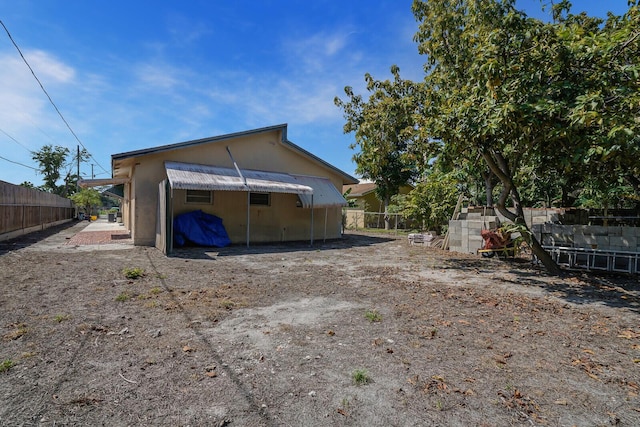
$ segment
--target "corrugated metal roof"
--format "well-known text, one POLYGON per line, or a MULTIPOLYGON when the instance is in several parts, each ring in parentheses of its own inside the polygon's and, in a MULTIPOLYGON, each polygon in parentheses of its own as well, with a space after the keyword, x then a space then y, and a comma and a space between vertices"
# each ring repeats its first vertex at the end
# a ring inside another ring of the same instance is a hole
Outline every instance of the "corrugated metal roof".
POLYGON ((313 194, 313 188, 300 183, 292 176, 288 174, 250 170, 241 170, 244 179, 240 177, 235 169, 204 165, 173 162, 165 162, 166 172, 172 188, 176 189, 240 191, 285 193, 302 194, 313 194))
POLYGON ((313 196, 313 208, 345 206, 347 202, 329 179, 322 177, 309 176, 250 170, 240 170, 246 181, 240 177, 235 169, 205 165, 181 163, 177 162, 165 162, 166 172, 172 188, 177 189, 268 192, 298 194, 303 207, 308 208, 312 207, 312 194, 313 196))
MULTIPOLYGON (((313 188, 313 207, 327 207, 346 206, 347 202, 329 179, 321 177, 293 175, 297 181, 312 188, 313 188)), ((312 207, 312 203, 311 195, 307 194, 300 194, 299 197, 302 203, 303 207, 308 208, 312 207)))

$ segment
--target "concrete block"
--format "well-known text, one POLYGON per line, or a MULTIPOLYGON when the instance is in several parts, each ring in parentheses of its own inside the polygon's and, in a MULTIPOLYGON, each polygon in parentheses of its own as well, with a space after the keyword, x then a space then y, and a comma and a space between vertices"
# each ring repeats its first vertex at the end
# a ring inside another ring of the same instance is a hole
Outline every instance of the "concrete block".
POLYGON ((606 227, 606 231, 607 235, 612 236, 621 236, 623 231, 623 227, 606 227))
POLYGON ((589 234, 576 233, 573 237, 574 237, 574 241, 573 239, 574 244, 578 247, 587 247, 591 245, 598 244, 597 237, 597 236, 589 234))
POLYGON ((606 250, 610 245, 610 240, 609 236, 596 236, 596 239, 597 249, 604 249, 606 250))
POLYGON ((632 247, 636 247, 639 242, 635 236, 631 237, 621 236, 609 236, 609 243, 612 247, 614 246, 624 248, 623 250, 627 250, 632 247))

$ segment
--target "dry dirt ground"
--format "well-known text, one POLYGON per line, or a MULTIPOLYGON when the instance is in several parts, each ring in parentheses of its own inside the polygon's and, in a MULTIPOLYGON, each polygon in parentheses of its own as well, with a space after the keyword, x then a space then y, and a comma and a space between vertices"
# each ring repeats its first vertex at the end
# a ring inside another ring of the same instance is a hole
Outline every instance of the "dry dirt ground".
POLYGON ((508 426, 512 425, 573 426, 640 425, 640 301, 638 277, 570 273, 552 278, 523 260, 484 259, 409 244, 404 240, 349 233, 340 241, 265 246, 183 250, 169 259, 154 249, 120 244, 97 247, 69 244, 71 236, 85 225, 75 224, 0 245, 0 426, 108 425, 235 426, 508 426), (136 280, 125 277, 124 270, 143 269, 144 275, 136 280))

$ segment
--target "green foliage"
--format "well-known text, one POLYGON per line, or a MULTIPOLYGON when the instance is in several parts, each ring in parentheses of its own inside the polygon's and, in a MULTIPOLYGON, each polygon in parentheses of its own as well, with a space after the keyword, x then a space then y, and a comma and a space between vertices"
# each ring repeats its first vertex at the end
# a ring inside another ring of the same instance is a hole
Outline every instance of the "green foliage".
POLYGON ((15 366, 15 362, 9 359, 7 359, 0 362, 0 373, 6 372, 15 366))
POLYGON ((83 188, 78 192, 68 197, 77 205, 83 207, 85 213, 90 214, 92 207, 95 207, 101 204, 101 198, 100 193, 96 190, 92 188, 83 188))
POLYGON ((59 314, 54 317, 54 320, 59 323, 70 319, 70 316, 67 314, 59 314))
POLYGON ((29 181, 25 181, 18 185, 28 188, 33 189, 35 189, 36 188, 34 184, 29 181))
POLYGON ((39 173, 44 176, 44 185, 39 189, 66 197, 75 192, 79 175, 70 173, 77 165, 78 161, 82 162, 87 161, 90 157, 89 153, 84 149, 75 154, 69 159, 70 150, 65 147, 49 145, 45 145, 38 151, 32 152, 32 159, 39 163, 39 173), (65 184, 58 186, 57 184, 62 179, 65 184), (66 170, 63 179, 63 170, 66 170))
POLYGON ((39 171, 44 177, 44 185, 42 186, 42 190, 53 193, 57 193, 59 189, 57 185, 58 180, 61 178, 61 169, 65 166, 69 149, 65 147, 48 145, 44 145, 39 151, 32 152, 32 159, 39 163, 39 171))
MULTIPOLYGON (((364 75, 370 95, 366 103, 360 95, 355 95, 351 87, 344 88, 349 101, 345 102, 336 96, 334 103, 341 109, 347 122, 344 126, 345 133, 355 132, 355 143, 350 147, 357 150, 353 157, 356 164, 356 172, 364 178, 376 182, 376 195, 388 207, 392 195, 397 194, 400 187, 410 182, 416 171, 416 162, 412 147, 416 136, 415 127, 416 101, 414 97, 416 93, 416 86, 413 82, 401 79, 398 66, 390 68, 395 80, 377 81, 369 74, 364 75)), ((389 226, 388 220, 385 227, 389 226)))
POLYGON ((144 269, 139 268, 135 267, 137 268, 126 268, 123 270, 123 274, 129 279, 134 279, 134 280, 144 276, 146 274, 145 273, 144 269))
POLYGON ((454 211, 459 193, 458 184, 452 173, 444 173, 434 169, 432 173, 426 176, 425 180, 417 184, 413 190, 406 195, 402 195, 394 196, 393 200, 400 208, 401 212, 405 218, 414 218, 421 222, 426 230, 440 230, 443 225, 447 225, 450 218, 454 211))
POLYGON ((376 310, 367 310, 365 313, 365 318, 371 322, 381 322, 382 320, 382 315, 376 310))
POLYGON ((371 379, 366 369, 357 369, 353 371, 352 375, 352 379, 355 385, 365 385, 371 382, 371 379))
POLYGON ((116 298, 115 300, 119 302, 124 302, 128 301, 131 297, 131 296, 129 293, 125 292, 121 292, 116 298))

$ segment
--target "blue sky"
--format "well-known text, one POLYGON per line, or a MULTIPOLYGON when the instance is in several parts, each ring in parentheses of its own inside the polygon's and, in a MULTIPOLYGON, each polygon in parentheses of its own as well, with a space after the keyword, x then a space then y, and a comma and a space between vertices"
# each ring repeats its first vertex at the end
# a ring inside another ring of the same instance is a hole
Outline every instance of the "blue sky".
MULTIPOLYGON (((364 74, 368 72, 378 79, 390 78, 390 65, 399 64, 403 78, 421 80, 423 60, 411 38, 418 27, 411 12, 411 0, 319 0, 315 1, 271 0, 108 1, 64 0, 0 0, 0 17, 55 104, 94 159, 81 165, 82 177, 91 178, 92 170, 96 178, 111 177, 110 154, 286 123, 290 140, 348 173, 356 174, 349 145, 355 140, 352 134, 343 135, 344 118, 332 100, 348 85, 364 95, 364 74)), ((0 30, 0 180, 18 184, 24 181, 43 184, 30 153, 47 144, 64 146, 75 152, 78 142, 54 109, 2 28, 0 30)), ((627 9, 627 0, 574 0, 574 13, 585 9, 592 15, 605 17, 608 9, 619 15, 627 9)), ((532 16, 543 17, 540 0, 518 0, 518 6, 532 16)))

